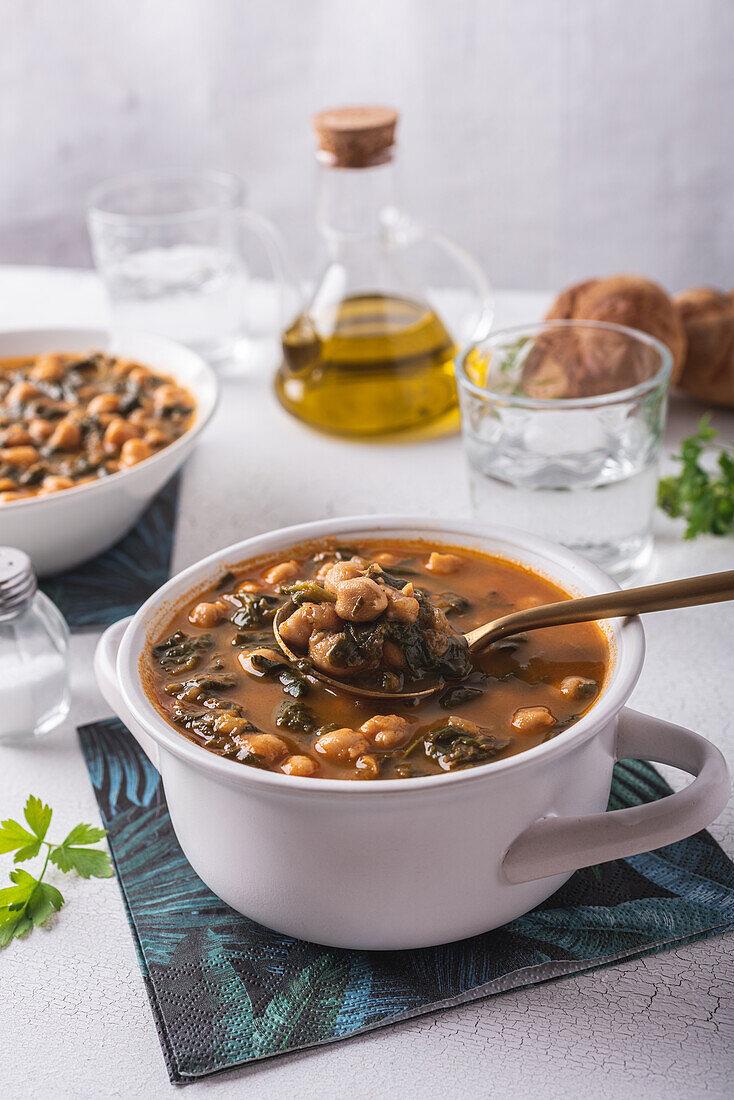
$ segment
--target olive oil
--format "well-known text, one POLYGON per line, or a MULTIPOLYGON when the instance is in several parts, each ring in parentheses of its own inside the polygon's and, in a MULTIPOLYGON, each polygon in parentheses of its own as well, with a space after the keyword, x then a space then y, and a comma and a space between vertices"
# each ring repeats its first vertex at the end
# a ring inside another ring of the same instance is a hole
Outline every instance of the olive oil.
POLYGON ((283 362, 275 381, 277 395, 287 410, 314 427, 340 435, 373 437, 420 430, 436 435, 456 427, 458 417, 453 365, 455 346, 440 318, 426 304, 404 297, 373 293, 350 296, 320 312, 313 310, 301 314, 282 336, 283 362))

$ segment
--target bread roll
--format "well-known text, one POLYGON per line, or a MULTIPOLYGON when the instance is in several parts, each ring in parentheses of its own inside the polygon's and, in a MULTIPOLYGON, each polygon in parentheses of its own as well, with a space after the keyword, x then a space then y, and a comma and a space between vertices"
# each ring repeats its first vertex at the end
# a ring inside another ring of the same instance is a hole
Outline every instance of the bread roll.
MULTIPOLYGON (((554 339, 553 355, 541 352, 529 355, 523 373, 524 390, 529 396, 564 397, 592 396, 632 386, 649 377, 657 368, 658 359, 642 345, 634 345, 625 337, 613 332, 578 330, 576 335, 568 332, 554 339)), ((669 347, 673 356, 673 382, 681 375, 685 355, 686 337, 682 322, 671 299, 660 286, 644 278, 628 274, 601 279, 594 279, 573 285, 559 295, 546 315, 548 320, 588 320, 612 323, 643 331, 659 339, 669 347)))
POLYGON ((679 384, 681 388, 706 403, 734 407, 734 295, 703 287, 685 291, 675 297, 674 302, 687 336, 688 350, 679 384))

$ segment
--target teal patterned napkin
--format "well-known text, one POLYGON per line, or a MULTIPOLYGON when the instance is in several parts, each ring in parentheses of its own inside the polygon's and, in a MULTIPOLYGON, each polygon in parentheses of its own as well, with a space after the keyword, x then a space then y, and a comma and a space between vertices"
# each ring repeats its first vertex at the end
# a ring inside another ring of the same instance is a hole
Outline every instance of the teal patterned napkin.
POLYGON ((61 610, 71 630, 100 629, 136 612, 143 602, 169 578, 179 491, 179 475, 174 475, 146 509, 133 529, 107 551, 76 568, 46 579, 41 584, 41 588, 61 610))
MULTIPOLYGON (((645 953, 734 927, 734 865, 707 832, 653 852, 578 871, 561 890, 531 913, 495 931, 449 945, 407 952, 354 952, 331 949, 281 936, 237 914, 210 892, 188 864, 175 838, 159 777, 120 722, 112 718, 79 729, 81 745, 101 811, 171 1082, 182 1083, 273 1055, 330 1042, 420 1014, 645 953)), ((609 809, 653 801, 671 790, 649 763, 626 761, 616 765, 609 809)))

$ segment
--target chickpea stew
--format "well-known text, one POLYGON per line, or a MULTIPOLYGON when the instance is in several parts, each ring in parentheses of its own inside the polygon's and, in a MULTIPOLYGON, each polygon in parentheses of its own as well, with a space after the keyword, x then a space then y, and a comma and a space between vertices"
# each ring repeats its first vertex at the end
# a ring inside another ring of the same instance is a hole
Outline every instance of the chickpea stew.
POLYGON ((141 462, 171 444, 192 426, 196 404, 190 393, 169 378, 131 360, 95 351, 84 354, 55 353, 0 360, 0 504, 52 493, 97 480, 141 462))
POLYGON ((141 658, 141 674, 149 697, 166 720, 189 739, 211 751, 247 765, 299 776, 361 780, 408 778, 452 771, 514 755, 557 736, 590 708, 602 690, 610 655, 605 635, 596 622, 542 629, 495 643, 461 668, 440 666, 452 646, 452 636, 514 609, 569 598, 558 586, 519 565, 465 548, 370 539, 345 548, 327 540, 319 544, 292 548, 287 554, 242 564, 178 608, 141 658), (372 675, 418 679, 427 661, 436 673, 436 658, 445 686, 430 698, 386 707, 377 699, 361 698, 329 688, 309 675, 315 664, 341 676, 372 669, 372 675), (297 607, 280 628, 284 642, 305 657, 290 662, 274 642, 271 623, 278 609, 290 599, 297 607), (364 578, 377 584, 378 594, 369 589, 371 619, 364 620, 353 581, 364 578), (338 609, 353 616, 343 620, 338 609))

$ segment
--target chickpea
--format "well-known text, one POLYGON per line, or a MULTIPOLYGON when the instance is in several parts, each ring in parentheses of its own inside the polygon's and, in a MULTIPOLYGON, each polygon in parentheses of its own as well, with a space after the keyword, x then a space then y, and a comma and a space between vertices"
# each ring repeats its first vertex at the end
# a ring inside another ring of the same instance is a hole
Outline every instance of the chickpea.
POLYGON ((291 755, 281 764, 281 771, 286 774, 305 777, 309 777, 315 775, 318 771, 318 766, 317 762, 307 755, 291 755))
POLYGON ((136 365, 135 362, 124 358, 115 359, 112 369, 112 373, 118 376, 124 376, 128 375, 130 371, 134 369, 136 365))
POLYGON ((168 444, 169 438, 167 434, 159 429, 153 428, 146 431, 144 438, 144 442, 151 448, 159 448, 168 444))
POLYGON ((559 689, 563 695, 573 699, 579 699, 590 698, 597 694, 598 690, 598 684, 593 680, 580 676, 567 676, 560 682, 559 689))
POLYGON ((46 441, 52 433, 54 429, 53 424, 49 421, 37 418, 30 421, 28 425, 28 432, 34 444, 39 445, 46 441))
POLYGON ((314 750, 330 759, 342 763, 352 763, 369 750, 370 746, 368 741, 361 733, 345 727, 321 735, 314 744, 314 750))
POLYGON ((0 503, 12 502, 18 500, 31 496, 32 494, 27 491, 18 489, 18 490, 0 492, 0 503))
POLYGON ((6 395, 5 400, 6 404, 10 405, 23 403, 38 395, 40 391, 31 383, 27 381, 19 381, 12 386, 6 395))
POLYGON ((383 590, 387 598, 387 612, 386 616, 388 620, 410 623, 415 622, 419 614, 420 606, 417 600, 411 595, 403 594, 392 588, 386 586, 383 590))
POLYGON ((241 651, 238 655, 237 659, 243 670, 257 677, 261 677, 265 674, 253 664, 252 657, 259 656, 271 661, 283 663, 283 655, 275 650, 265 647, 261 647, 249 652, 245 652, 241 651))
POLYGON ((518 731, 531 733, 546 730, 555 725, 556 720, 547 707, 543 706, 519 708, 513 716, 512 725, 518 731))
POLYGON ((198 604, 189 612, 188 619, 191 624, 206 628, 216 627, 225 615, 228 609, 226 605, 220 601, 214 602, 202 602, 198 604))
POLYGON ((392 714, 374 716, 362 724, 360 731, 372 740, 377 747, 384 750, 389 750, 401 746, 408 738, 410 726, 407 720, 402 716, 392 714))
POLYGON ((135 438, 126 440, 122 445, 120 455, 120 465, 125 468, 132 466, 151 456, 152 452, 147 443, 143 440, 135 438))
POLYGON ((344 581, 356 578, 362 575, 364 571, 362 564, 353 560, 346 562, 338 562, 331 564, 328 568, 324 567, 320 570, 317 578, 329 592, 336 594, 338 585, 344 581))
POLYGON ((9 447, 32 445, 34 441, 28 430, 20 424, 11 424, 2 434, 2 446, 9 447))
POLYGON ((375 557, 375 562, 384 568, 388 569, 393 566, 397 565, 401 560, 405 560, 401 556, 390 552, 380 552, 375 557))
POLYGON ((432 619, 432 627, 436 632, 449 634, 453 633, 452 628, 444 611, 432 605, 430 608, 432 619))
POLYGON ((356 667, 346 669, 333 663, 330 652, 340 636, 339 632, 321 631, 315 631, 309 639, 308 648, 309 656, 315 666, 328 675, 335 677, 343 677, 357 671, 356 667))
POLYGON ((129 422, 143 428, 147 429, 151 424, 149 412, 145 408, 139 407, 130 412, 127 418, 129 422))
POLYGON ((127 377, 130 383, 141 386, 145 384, 150 376, 148 371, 143 366, 135 365, 127 372, 127 377))
POLYGON ((246 733, 249 725, 247 720, 234 714, 224 713, 217 717, 214 723, 214 727, 215 731, 229 735, 241 735, 246 733))
POLYGON ((110 423, 105 430, 104 439, 104 448, 107 453, 111 453, 118 452, 122 446, 127 440, 139 437, 139 432, 137 428, 121 417, 116 417, 110 423))
POLYGON ((461 567, 462 563, 462 559, 456 555, 449 553, 431 552, 425 567, 430 571, 442 575, 453 573, 461 567))
POLYGON ((0 479, 0 492, 13 491, 17 490, 18 486, 16 482, 11 478, 4 477, 0 479))
POLYGON ((297 649, 306 649, 311 636, 315 631, 336 631, 340 629, 342 623, 333 606, 327 603, 305 603, 296 609, 280 626, 280 633, 283 639, 288 645, 297 649))
POLYGON ((42 486, 42 492, 49 493, 68 489, 74 487, 75 482, 71 478, 59 475, 48 475, 43 479, 42 486))
POLYGON ((430 630, 425 630, 424 635, 426 642, 433 653, 440 657, 446 653, 450 645, 450 640, 447 633, 442 631, 430 630))
MULTIPOLYGON (((190 400, 186 392, 172 384, 164 384, 157 387, 154 392, 153 399, 155 407, 158 410, 180 404, 188 406, 190 400)), ((129 373, 130 380, 134 380, 135 370, 129 373)))
POLYGON ((279 585, 294 579, 300 571, 300 564, 295 560, 282 562, 268 570, 264 575, 265 582, 271 585, 279 585))
POLYGON ((0 459, 14 466, 26 468, 35 464, 39 458, 39 452, 34 446, 14 446, 0 449, 0 459))
POLYGON ((87 412, 91 415, 96 415, 100 413, 108 413, 117 411, 120 403, 120 399, 118 395, 113 393, 102 393, 93 397, 89 402, 87 406, 87 412))
POLYGON ((264 733, 249 733, 237 737, 238 744, 247 751, 256 755, 269 764, 273 764, 288 753, 288 748, 285 742, 276 735, 264 733))
POLYGON ((238 586, 236 591, 250 593, 258 592, 260 588, 260 585, 253 581, 243 581, 238 586))
POLYGON ((402 649, 398 644, 390 640, 385 640, 383 647, 383 662, 388 668, 401 669, 406 667, 407 663, 402 649))
POLYGON ((461 716, 451 715, 448 719, 447 724, 455 728, 460 729, 474 737, 480 733, 480 727, 474 722, 461 716))
POLYGON ((357 760, 355 765, 359 778, 369 780, 378 778, 380 769, 378 760, 373 754, 363 754, 357 760))
POLYGON ((70 419, 66 418, 58 422, 51 435, 48 442, 50 447, 56 450, 67 451, 72 451, 76 450, 81 446, 82 440, 82 432, 77 423, 70 419))
POLYGON ((337 597, 335 607, 336 611, 340 618, 356 622, 366 622, 371 621, 378 617, 388 607, 388 598, 383 588, 370 578, 364 577, 356 577, 338 582, 336 593, 337 597))
POLYGON ((45 354, 37 357, 34 367, 31 369, 30 374, 33 379, 44 381, 58 381, 62 379, 64 375, 65 367, 64 361, 62 356, 58 354, 45 354))
POLYGON ((412 582, 407 582, 401 590, 402 595, 407 596, 413 597, 415 593, 414 586, 412 582))

